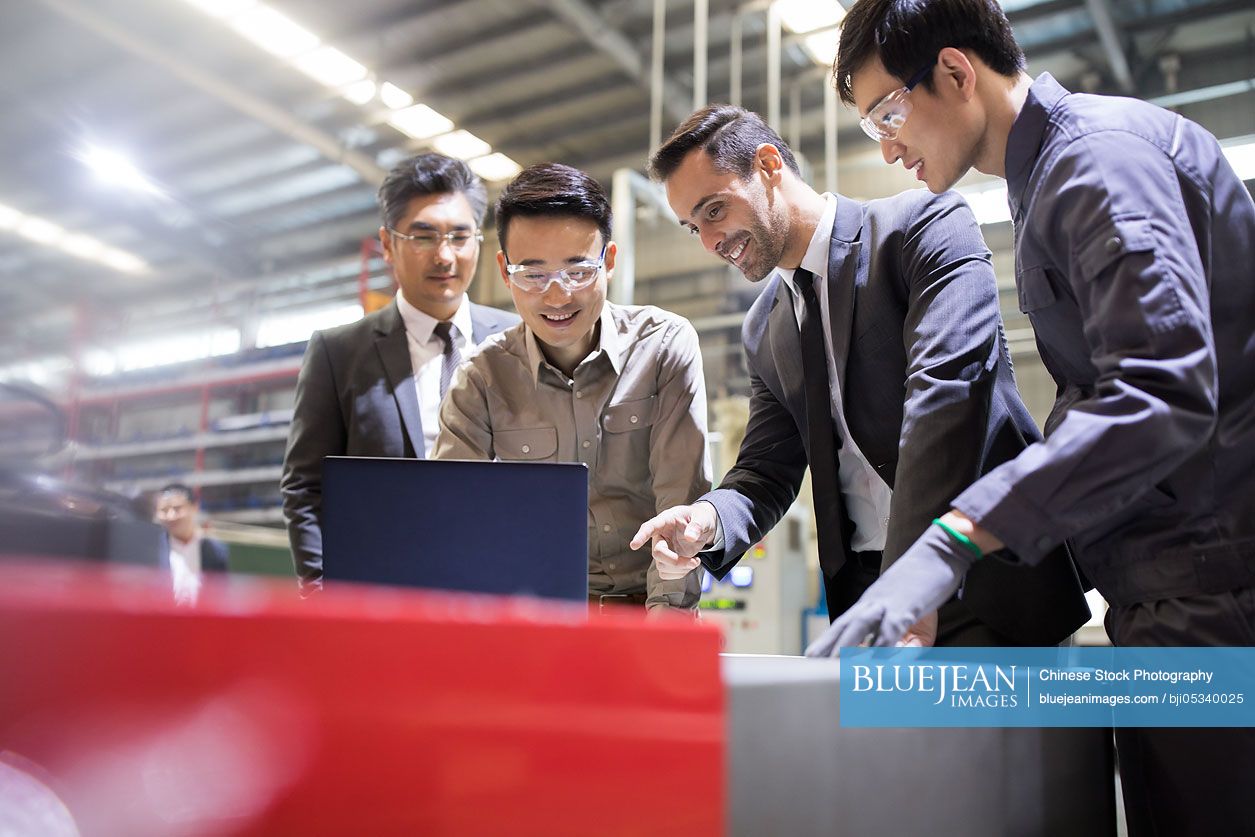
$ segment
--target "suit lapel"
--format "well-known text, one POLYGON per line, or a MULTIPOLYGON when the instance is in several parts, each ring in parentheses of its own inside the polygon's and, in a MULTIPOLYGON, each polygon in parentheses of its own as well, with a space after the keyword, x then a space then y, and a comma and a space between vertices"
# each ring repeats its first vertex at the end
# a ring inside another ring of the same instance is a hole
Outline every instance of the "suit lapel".
POLYGON ((468 301, 472 324, 472 333, 470 341, 472 345, 477 345, 481 343, 489 336, 493 324, 484 311, 485 316, 481 316, 480 307, 468 301))
POLYGON ((384 368, 402 420, 406 434, 416 455, 421 459, 425 448, 416 384, 413 372, 404 325, 394 300, 376 325, 375 346, 384 368))
MULTIPOLYGON (((805 425, 805 409, 804 376, 801 357, 801 343, 791 290, 783 279, 779 277, 773 305, 768 317, 768 334, 773 359, 784 395, 786 408, 805 425)), ((803 438, 807 438, 807 428, 803 426, 803 438)))
POLYGON ((846 370, 853 328, 853 320, 857 287, 861 284, 859 265, 861 242, 857 240, 862 227, 862 209, 857 202, 838 196, 837 210, 830 242, 827 287, 830 323, 835 367, 838 376, 843 408, 845 404, 846 370))

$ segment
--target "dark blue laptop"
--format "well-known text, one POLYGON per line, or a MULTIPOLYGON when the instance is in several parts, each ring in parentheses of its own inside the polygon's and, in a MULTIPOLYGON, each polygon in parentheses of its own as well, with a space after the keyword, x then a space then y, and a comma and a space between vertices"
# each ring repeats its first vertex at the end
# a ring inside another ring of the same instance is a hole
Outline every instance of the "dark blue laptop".
POLYGON ((347 581, 499 594, 538 596, 586 603, 588 568, 588 482, 586 465, 578 463, 533 463, 340 457, 324 458, 322 520, 324 577, 328 584, 347 581))

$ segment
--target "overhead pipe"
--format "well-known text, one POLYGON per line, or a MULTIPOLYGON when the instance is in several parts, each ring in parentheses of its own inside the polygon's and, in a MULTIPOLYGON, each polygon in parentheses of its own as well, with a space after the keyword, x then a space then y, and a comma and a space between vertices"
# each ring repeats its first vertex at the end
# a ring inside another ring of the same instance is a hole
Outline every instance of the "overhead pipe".
POLYGON ((693 81, 693 110, 703 108, 708 102, 707 91, 708 29, 709 15, 708 0, 694 0, 694 58, 693 81))
POLYGON ((650 149, 657 149, 662 143, 662 124, 664 97, 665 22, 666 16, 666 0, 654 0, 650 85, 651 95, 650 124, 650 149))
POLYGON ((675 222, 675 216, 657 184, 651 182, 633 168, 623 167, 616 170, 612 176, 611 189, 611 206, 614 219, 614 239, 621 245, 617 251, 613 282, 610 283, 609 294, 611 302, 621 305, 633 305, 635 278, 635 257, 636 210, 638 203, 658 212, 662 216, 675 222))
POLYGON ((768 97, 768 124, 779 133, 781 126, 781 21, 778 7, 774 3, 768 7, 766 16, 768 97))

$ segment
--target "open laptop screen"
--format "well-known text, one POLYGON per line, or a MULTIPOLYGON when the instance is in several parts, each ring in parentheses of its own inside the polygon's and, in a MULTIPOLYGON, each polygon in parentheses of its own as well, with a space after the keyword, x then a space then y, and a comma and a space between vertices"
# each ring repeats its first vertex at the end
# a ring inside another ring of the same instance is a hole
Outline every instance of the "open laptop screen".
POLYGON ((324 577, 329 583, 338 580, 499 594, 521 594, 586 602, 588 567, 588 483, 586 466, 578 463, 531 463, 340 457, 324 459, 322 520, 324 577))

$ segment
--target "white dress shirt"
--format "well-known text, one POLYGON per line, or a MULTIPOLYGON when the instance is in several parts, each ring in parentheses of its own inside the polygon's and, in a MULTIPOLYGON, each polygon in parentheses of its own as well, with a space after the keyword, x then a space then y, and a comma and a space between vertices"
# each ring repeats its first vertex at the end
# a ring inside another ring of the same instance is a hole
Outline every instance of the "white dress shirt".
MULTIPOLYGON (((444 346, 443 341, 432 332, 439 321, 408 303, 398 290, 396 300, 406 330, 409 353, 417 390, 424 441, 424 456, 429 456, 439 431, 440 385, 444 346)), ((464 293, 460 304, 452 319, 453 328, 451 333, 462 357, 466 358, 473 334, 469 301, 464 293)))
POLYGON ((201 546, 202 538, 198 531, 191 540, 184 542, 172 535, 168 536, 170 549, 169 562, 172 576, 174 597, 177 604, 186 605, 196 605, 201 584, 202 571, 201 560, 201 546))
MULTIPOLYGON (((886 542, 892 490, 875 471, 852 437, 843 413, 840 381, 844 370, 837 370, 834 355, 827 283, 830 242, 837 206, 836 196, 825 194, 826 207, 800 265, 815 276, 814 287, 820 305, 831 395, 831 414, 843 442, 838 454, 838 479, 849 516, 854 525, 850 547, 855 552, 883 550, 886 542)), ((795 315, 800 326, 804 303, 794 281, 794 270, 778 267, 777 271, 782 275, 793 296, 795 315)))

